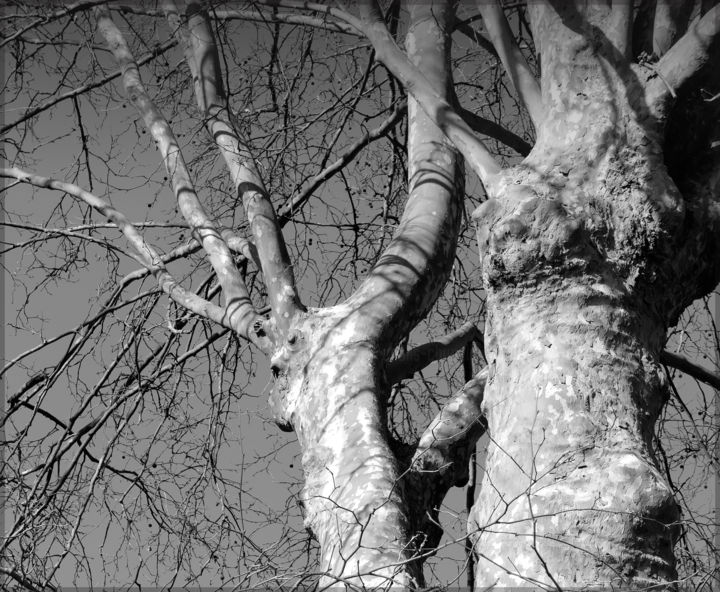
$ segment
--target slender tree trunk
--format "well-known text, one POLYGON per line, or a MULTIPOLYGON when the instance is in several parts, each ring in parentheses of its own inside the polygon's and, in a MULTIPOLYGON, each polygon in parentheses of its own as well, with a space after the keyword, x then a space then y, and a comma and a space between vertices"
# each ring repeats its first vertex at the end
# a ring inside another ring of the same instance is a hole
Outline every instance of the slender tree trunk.
POLYGON ((590 2, 581 15, 569 2, 530 6, 535 38, 543 60, 542 90, 545 113, 533 151, 521 165, 508 170, 498 182, 499 193, 476 212, 484 280, 488 291, 486 341, 489 372, 484 404, 491 440, 481 492, 468 524, 478 558, 475 585, 636 586, 671 583, 676 577, 673 550, 680 515, 669 488, 658 469, 652 447, 653 427, 666 399, 666 384, 658 362, 668 325, 694 295, 696 286, 683 285, 682 278, 698 261, 686 249, 689 219, 684 201, 666 171, 656 121, 646 112, 639 75, 625 63, 627 34, 614 23, 610 7, 590 2))

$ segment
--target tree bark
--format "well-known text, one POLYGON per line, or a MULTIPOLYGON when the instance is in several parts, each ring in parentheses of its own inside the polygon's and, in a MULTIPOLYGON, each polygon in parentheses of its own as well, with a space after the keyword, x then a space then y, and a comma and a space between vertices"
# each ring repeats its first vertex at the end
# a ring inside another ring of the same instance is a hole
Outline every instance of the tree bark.
POLYGON ((327 309, 312 309, 295 317, 283 358, 275 357, 273 362, 280 370, 271 401, 278 416, 282 416, 295 430, 301 450, 305 482, 302 496, 305 522, 320 544, 321 586, 349 584, 360 587, 398 586, 405 588, 420 580, 420 574, 410 560, 413 554, 409 541, 407 510, 399 488, 397 463, 388 442, 385 412, 386 391, 376 335, 372 331, 372 323, 359 311, 342 305, 327 309))
POLYGON ((534 36, 544 63, 541 86, 546 113, 534 148, 523 164, 503 172, 494 197, 475 211, 487 299, 486 354, 490 369, 483 406, 491 439, 481 491, 468 525, 477 556, 476 586, 658 586, 672 588, 676 575, 673 546, 679 531, 679 509, 657 465, 652 446, 653 427, 668 395, 659 359, 668 327, 681 309, 701 293, 714 264, 707 264, 718 228, 700 202, 680 193, 662 161, 661 122, 652 117, 644 101, 643 80, 627 65, 622 35, 612 34, 613 8, 592 2, 579 11, 570 3, 530 4, 534 36))
MULTIPOLYGON (((429 508, 412 508, 414 497, 405 489, 412 459, 403 446, 391 442, 387 428, 386 408, 389 391, 387 364, 396 345, 428 313, 445 284, 452 267, 461 220, 463 173, 458 153, 412 97, 408 101, 408 199, 395 236, 354 294, 345 302, 334 307, 299 312, 292 320, 285 339, 272 358, 277 378, 270 402, 281 423, 295 430, 301 447, 305 482, 302 495, 306 526, 315 534, 320 547, 321 586, 346 585, 363 589, 391 586, 404 589, 423 585, 421 552, 426 541, 437 537, 417 530, 431 527, 422 519, 429 508)), ((451 88, 449 48, 453 12, 446 2, 413 4, 407 42, 409 58, 422 69, 437 94, 446 99, 451 88)), ((450 474, 446 489, 454 482, 450 474)))

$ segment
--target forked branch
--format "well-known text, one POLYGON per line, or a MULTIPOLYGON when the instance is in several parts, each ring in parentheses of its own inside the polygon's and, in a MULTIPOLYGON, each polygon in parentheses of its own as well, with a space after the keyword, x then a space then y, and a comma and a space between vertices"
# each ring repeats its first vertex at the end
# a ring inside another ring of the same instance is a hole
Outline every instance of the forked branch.
POLYGON ((188 31, 185 32, 173 2, 166 2, 166 9, 171 27, 184 43, 187 61, 193 76, 197 103, 204 119, 206 128, 216 144, 225 161, 238 196, 242 199, 262 270, 274 321, 281 334, 285 333, 293 316, 302 306, 299 300, 292 267, 287 249, 275 211, 249 147, 239 136, 238 127, 233 123, 222 80, 218 51, 208 17, 203 8, 193 1, 188 7, 188 31))
POLYGON ((471 128, 453 108, 448 101, 443 98, 397 45, 388 30, 375 0, 363 0, 359 3, 362 18, 360 22, 363 32, 371 42, 376 52, 376 56, 403 85, 409 94, 415 98, 422 109, 448 137, 462 154, 481 180, 487 191, 491 191, 495 174, 500 173, 500 167, 488 149, 476 136, 471 128))
POLYGON ((154 139, 163 159, 181 212, 195 237, 203 247, 222 287, 226 304, 225 315, 228 319, 223 324, 230 326, 239 334, 259 344, 262 339, 252 335, 254 326, 259 319, 250 299, 248 291, 234 263, 231 252, 213 221, 207 215, 199 200, 178 143, 166 119, 151 99, 142 82, 139 69, 122 34, 113 22, 107 7, 96 7, 95 11, 98 30, 105 40, 121 68, 124 88, 154 139))

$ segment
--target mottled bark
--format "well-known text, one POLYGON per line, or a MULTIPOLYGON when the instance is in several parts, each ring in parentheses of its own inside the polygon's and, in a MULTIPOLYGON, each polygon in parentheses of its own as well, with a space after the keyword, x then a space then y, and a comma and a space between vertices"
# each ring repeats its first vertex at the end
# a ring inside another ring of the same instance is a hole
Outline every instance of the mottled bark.
MULTIPOLYGON (((321 585, 343 584, 368 588, 392 585, 406 588, 423 584, 421 561, 416 558, 428 536, 416 530, 423 527, 402 477, 408 466, 387 433, 386 405, 389 389, 385 364, 397 343, 429 311, 443 287, 451 269, 461 217, 463 175, 458 156, 441 131, 411 98, 408 105, 409 196, 395 236, 366 278, 350 298, 338 306, 298 313, 272 359, 278 378, 270 400, 277 417, 286 427, 294 429, 301 447, 305 480, 302 497, 306 524, 320 543, 321 585)), ((446 3, 413 5, 407 41, 410 59, 422 69, 438 96, 447 97, 450 88, 449 67, 449 28, 453 15, 446 3)))
POLYGON ((622 586, 671 585, 677 577, 672 548, 679 530, 679 509, 656 463, 652 445, 653 427, 667 397, 666 381, 659 362, 666 331, 682 309, 719 278, 711 254, 717 243, 718 222, 708 194, 681 194, 663 162, 661 125, 645 104, 645 83, 626 62, 623 44, 609 34, 615 16, 607 6, 590 2, 581 13, 569 3, 554 2, 530 5, 534 34, 543 62, 542 93, 546 113, 533 151, 522 164, 502 173, 494 197, 475 212, 487 298, 486 354, 490 369, 483 406, 491 439, 481 491, 468 524, 478 558, 475 585, 622 586))
POLYGON ((325 309, 314 309, 296 315, 285 347, 272 359, 278 376, 271 399, 276 414, 295 430, 300 445, 305 481, 302 496, 305 522, 320 544, 320 571, 326 574, 321 581, 322 585, 346 583, 362 587, 393 585, 407 587, 420 580, 420 574, 410 561, 414 551, 410 545, 406 509, 397 481, 399 476, 396 460, 388 442, 385 413, 386 388, 378 347, 378 335, 362 310, 341 306, 325 309))

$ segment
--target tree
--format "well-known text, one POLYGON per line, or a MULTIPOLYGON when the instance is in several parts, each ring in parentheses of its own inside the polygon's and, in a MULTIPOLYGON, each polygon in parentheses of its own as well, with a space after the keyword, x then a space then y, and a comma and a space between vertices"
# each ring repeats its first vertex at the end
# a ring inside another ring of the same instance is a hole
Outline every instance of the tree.
MULTIPOLYGON (((672 587, 691 571, 673 551, 687 521, 674 495, 668 456, 654 430, 671 390, 670 365, 718 388, 718 375, 664 349, 671 329, 694 300, 708 296, 720 278, 720 222, 716 60, 720 10, 714 3, 578 3, 554 1, 516 5, 361 1, 356 8, 280 0, 250 4, 125 5, 94 0, 54 7, 19 5, 6 12, 3 45, 13 58, 5 80, 4 168, 7 251, 23 253, 13 283, 23 305, 14 322, 40 331, 40 340, 5 364, 3 374, 16 382, 7 402, 3 483, 11 510, 3 550, 7 580, 34 590, 53 584, 69 565, 76 582, 98 577, 85 545, 93 520, 102 516, 101 564, 121 570, 135 541, 151 542, 134 575, 136 582, 197 583, 209 572, 233 586, 300 580, 326 586, 410 588, 425 585, 424 564, 441 543, 440 506, 451 487, 468 483, 477 441, 489 433, 482 480, 468 519, 471 585, 672 587), (242 443, 229 433, 235 399, 262 367, 273 372, 267 397, 276 424, 298 438, 303 474, 297 509, 312 540, 301 541, 291 508, 279 520, 278 557, 302 543, 308 558, 271 559, 244 519, 242 443), (99 262, 108 266, 91 311, 77 327, 50 338, 32 316, 35 302, 52 303, 53 285, 96 271, 99 262), (457 373, 458 365, 442 360, 462 351, 463 386, 435 408, 405 384, 433 363, 457 373), (480 266, 466 244, 465 194, 482 194, 474 213, 480 266), (448 334, 411 349, 418 326, 435 335, 444 324, 448 334), (51 151, 64 134, 72 134, 74 154, 61 157, 51 151), (61 192, 51 207, 36 205, 49 194, 28 187, 61 192), (63 409, 52 397, 64 388, 72 392, 63 409), (152 217, 124 197, 146 201, 152 217), (130 250, 111 235, 121 231, 130 250), (484 302, 477 301, 480 270, 484 302), (126 268, 128 255, 142 268, 126 268)), ((717 425, 707 406, 694 438, 716 468, 717 425)))

